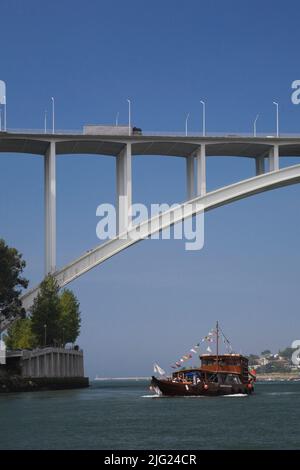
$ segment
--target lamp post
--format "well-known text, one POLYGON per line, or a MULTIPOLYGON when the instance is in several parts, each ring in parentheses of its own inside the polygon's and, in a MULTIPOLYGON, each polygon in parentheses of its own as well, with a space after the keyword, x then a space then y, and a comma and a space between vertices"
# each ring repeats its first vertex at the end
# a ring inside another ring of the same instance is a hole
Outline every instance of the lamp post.
POLYGON ((6 133, 7 128, 6 130, 6 96, 4 96, 4 130, 6 133))
POLYGON ((48 325, 44 324, 44 345, 46 348, 47 338, 47 326, 48 325))
POLYGON ((276 136, 279 137, 279 104, 277 102, 273 101, 273 103, 276 107, 276 136))
POLYGON ((44 115, 44 132, 46 135, 47 131, 47 110, 45 110, 44 115))
POLYGON ((188 133, 188 121, 190 114, 189 112, 186 116, 185 125, 185 134, 187 137, 188 133))
POLYGON ((129 99, 127 99, 128 105, 128 133, 130 137, 131 134, 131 100, 129 99))
MULTIPOLYGON (((3 130, 6 131, 6 83, 2 80, 0 80, 0 106, 3 105, 3 130)), ((1 126, 0 130, 2 130, 2 124, 1 122, 1 126)), ((1 113, 1 108, 0 111, 1 113)))
POLYGON ((254 136, 255 138, 257 134, 256 131, 256 124, 259 117, 259 114, 257 114, 255 119, 254 121, 253 128, 254 136))
POLYGON ((200 101, 201 105, 202 103, 202 132, 203 138, 206 134, 206 106, 205 101, 201 100, 200 101))
POLYGON ((54 135, 55 131, 55 104, 54 97, 51 97, 52 103, 52 132, 54 135))

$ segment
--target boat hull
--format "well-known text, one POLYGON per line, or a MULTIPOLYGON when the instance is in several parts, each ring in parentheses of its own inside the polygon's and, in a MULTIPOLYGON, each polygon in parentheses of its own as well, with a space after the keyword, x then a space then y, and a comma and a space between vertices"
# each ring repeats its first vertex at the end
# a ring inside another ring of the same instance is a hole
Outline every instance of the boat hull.
POLYGON ((253 389, 249 389, 248 384, 240 384, 224 385, 216 383, 211 382, 205 383, 201 382, 197 384, 175 382, 171 380, 163 379, 158 379, 153 376, 151 382, 151 387, 160 394, 164 396, 220 396, 236 394, 248 394, 252 393, 253 389))

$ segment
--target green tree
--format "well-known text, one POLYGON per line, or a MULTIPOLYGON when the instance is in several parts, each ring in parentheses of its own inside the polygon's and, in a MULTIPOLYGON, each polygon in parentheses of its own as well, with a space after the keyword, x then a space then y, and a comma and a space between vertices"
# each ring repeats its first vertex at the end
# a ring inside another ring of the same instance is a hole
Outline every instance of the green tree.
POLYGON ((3 239, 0 239, 0 315, 7 317, 11 316, 26 315, 20 300, 20 295, 23 288, 27 288, 28 284, 28 280, 21 276, 26 264, 24 260, 22 260, 22 255, 14 248, 10 248, 3 239))
POLYGON ((58 343, 61 337, 60 331, 61 303, 59 293, 59 287, 57 282, 53 276, 49 275, 43 280, 40 286, 40 289, 38 294, 34 301, 30 311, 31 316, 32 332, 36 339, 38 346, 49 345, 54 345, 58 343))
POLYGON ((261 352, 262 357, 263 356, 267 356, 271 355, 271 351, 268 349, 267 349, 261 352))
POLYGON ((264 366, 264 371, 265 373, 276 372, 280 373, 281 372, 287 372, 289 371, 289 367, 284 364, 275 362, 270 362, 264 366))
POLYGON ((291 359, 292 355, 294 352, 296 348, 287 347, 287 348, 283 349, 285 350, 279 351, 279 356, 283 357, 287 359, 291 359))
POLYGON ((258 363, 259 357, 260 356, 253 354, 251 354, 248 356, 249 366, 256 365, 258 363))
POLYGON ((76 297, 72 291, 66 288, 62 293, 60 297, 61 309, 60 323, 61 339, 61 343, 64 345, 69 342, 74 343, 79 335, 80 331, 81 320, 80 316, 79 303, 76 297))
POLYGON ((16 320, 9 326, 7 334, 4 338, 5 343, 8 349, 32 349, 36 344, 36 340, 32 332, 31 318, 20 318, 16 320))

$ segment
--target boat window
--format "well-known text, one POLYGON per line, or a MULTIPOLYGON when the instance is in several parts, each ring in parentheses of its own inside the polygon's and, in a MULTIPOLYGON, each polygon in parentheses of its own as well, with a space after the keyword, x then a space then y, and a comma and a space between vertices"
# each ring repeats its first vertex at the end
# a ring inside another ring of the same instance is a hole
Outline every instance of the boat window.
POLYGON ((210 374, 208 377, 209 382, 219 383, 218 382, 218 375, 216 374, 210 374))
POLYGON ((231 374, 229 374, 226 376, 225 383, 228 384, 241 384, 241 380, 240 380, 239 376, 231 374))
POLYGON ((208 366, 211 365, 215 364, 216 361, 213 359, 209 359, 205 358, 207 359, 202 359, 202 365, 208 366))
POLYGON ((225 378, 226 376, 223 374, 218 374, 218 383, 223 384, 225 380, 225 378))

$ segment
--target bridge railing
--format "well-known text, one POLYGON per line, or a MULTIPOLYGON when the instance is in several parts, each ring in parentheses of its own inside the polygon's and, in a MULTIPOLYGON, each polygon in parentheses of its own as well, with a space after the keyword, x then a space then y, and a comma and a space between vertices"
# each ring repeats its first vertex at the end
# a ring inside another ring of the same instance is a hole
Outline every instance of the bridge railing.
MULTIPOLYGON (((179 131, 146 131, 142 130, 142 136, 151 137, 187 137, 185 138, 194 137, 203 137, 202 132, 189 132, 187 133, 179 131)), ((14 129, 9 128, 6 132, 0 130, 0 134, 23 134, 42 135, 49 136, 53 134, 49 128, 46 133, 44 129, 14 129)), ((206 132, 205 137, 220 137, 233 138, 254 137, 253 133, 247 132, 236 133, 230 132, 206 132)), ((101 134, 89 134, 83 131, 83 129, 56 129, 54 135, 76 135, 97 136, 101 136, 101 134)), ((257 133, 255 138, 277 138, 275 132, 270 132, 268 133, 257 133)), ((300 133, 280 133, 279 138, 300 138, 300 133)), ((114 134, 108 136, 111 137, 120 137, 118 138, 126 137, 126 135, 114 134)))
MULTIPOLYGON (((53 134, 51 130, 47 130, 47 132, 46 133, 44 129, 12 129, 8 128, 6 132, 0 130, 0 136, 2 131, 3 135, 4 134, 8 133, 15 134, 26 134, 43 135, 48 136, 53 134)), ((67 130, 55 130, 55 134, 53 135, 83 135, 83 130, 75 130, 69 129, 67 130)))

